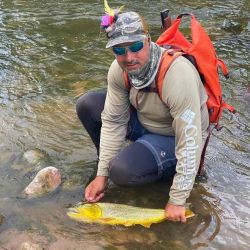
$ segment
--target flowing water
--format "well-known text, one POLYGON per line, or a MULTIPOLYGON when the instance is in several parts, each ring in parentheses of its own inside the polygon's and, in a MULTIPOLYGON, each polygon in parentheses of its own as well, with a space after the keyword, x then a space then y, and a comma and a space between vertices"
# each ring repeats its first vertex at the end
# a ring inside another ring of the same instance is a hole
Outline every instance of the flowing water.
MULTIPOLYGON (((228 81, 221 80, 226 101, 235 106, 238 112, 235 116, 225 112, 222 120, 223 130, 215 132, 208 149, 206 159, 207 178, 197 180, 189 200, 196 215, 185 224, 166 222, 154 225, 149 230, 138 226, 127 228, 115 226, 88 225, 71 221, 66 215, 67 207, 81 200, 84 187, 93 173, 96 165, 95 150, 87 134, 76 117, 75 104, 78 96, 93 88, 106 88, 106 76, 108 68, 113 59, 112 53, 105 49, 106 37, 100 31, 99 25, 100 17, 103 13, 103 0, 81 0, 48 1, 0 0, 0 7, 0 173, 0 249, 18 249, 25 242, 33 243, 45 249, 249 249, 250 239, 250 159, 249 155, 250 149, 249 109, 250 103, 249 58, 250 42, 250 4, 249 0, 229 1, 210 0, 206 1, 197 0, 193 1, 176 0, 172 1, 126 1, 125 10, 135 10, 144 15, 149 24, 151 35, 155 40, 160 32, 160 24, 159 11, 169 7, 173 17, 182 12, 191 12, 195 14, 212 38, 218 54, 227 64, 232 76, 228 81), (63 178, 62 186, 54 192, 39 198, 29 199, 22 196, 22 191, 42 166, 54 165, 61 170, 63 178), (44 153, 44 159, 38 164, 30 164, 23 160, 23 153, 34 148, 44 153)), ((111 185, 104 200, 146 207, 164 207, 168 196, 169 184, 161 183, 140 188, 119 188, 111 185)), ((110 6, 121 6, 125 2, 119 1, 110 1, 110 6)), ((183 27, 187 30, 187 21, 183 27)))

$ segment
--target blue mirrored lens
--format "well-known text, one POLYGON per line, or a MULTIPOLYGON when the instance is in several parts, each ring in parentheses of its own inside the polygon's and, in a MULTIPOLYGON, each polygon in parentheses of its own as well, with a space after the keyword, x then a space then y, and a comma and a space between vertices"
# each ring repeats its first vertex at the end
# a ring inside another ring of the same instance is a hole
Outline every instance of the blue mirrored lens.
POLYGON ((112 48, 114 53, 117 55, 125 55, 126 53, 127 47, 131 52, 135 53, 139 51, 143 48, 144 44, 143 41, 138 41, 140 42, 137 42, 129 46, 125 47, 114 47, 112 48))
POLYGON ((144 43, 143 45, 143 42, 137 42, 128 47, 131 52, 136 52, 140 51, 143 47, 144 43))
POLYGON ((125 55, 126 53, 126 48, 124 47, 114 47, 112 48, 114 53, 117 55, 125 55))

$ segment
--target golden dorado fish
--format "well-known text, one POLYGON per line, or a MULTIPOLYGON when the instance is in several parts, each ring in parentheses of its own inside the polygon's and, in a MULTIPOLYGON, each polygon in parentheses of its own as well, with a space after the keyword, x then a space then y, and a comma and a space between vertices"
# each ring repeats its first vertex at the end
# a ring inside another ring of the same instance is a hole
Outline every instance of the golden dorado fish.
MULTIPOLYGON (((127 205, 110 203, 87 203, 82 205, 71 208, 69 208, 69 212, 66 214, 71 218, 80 221, 88 223, 96 223, 113 225, 117 225, 132 226, 138 224, 148 228, 154 223, 158 223, 163 221, 167 219, 165 215, 165 209, 155 209, 136 207, 131 206, 127 205)), ((195 214, 190 210, 186 208, 186 218, 190 218, 195 214)))

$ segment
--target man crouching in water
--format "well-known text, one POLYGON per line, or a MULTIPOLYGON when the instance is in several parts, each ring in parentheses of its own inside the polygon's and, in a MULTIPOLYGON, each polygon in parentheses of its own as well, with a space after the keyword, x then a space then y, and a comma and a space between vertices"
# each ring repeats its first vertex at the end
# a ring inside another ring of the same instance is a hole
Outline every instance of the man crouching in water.
POLYGON ((131 186, 144 185, 168 177, 174 177, 165 209, 167 218, 173 221, 186 222, 185 213, 185 203, 191 192, 199 166, 204 139, 206 135, 209 122, 207 106, 206 107, 207 96, 199 75, 195 67, 185 58, 181 56, 174 61, 165 74, 162 87, 162 101, 156 88, 156 82, 161 63, 162 56, 165 50, 151 41, 145 21, 135 12, 125 12, 117 15, 113 22, 106 29, 109 40, 105 48, 112 48, 115 58, 111 65, 108 74, 108 84, 107 91, 91 91, 80 97, 77 103, 77 114, 96 147, 99 157, 98 170, 95 178, 85 189, 85 199, 90 202, 96 202, 102 198, 109 177, 116 185, 131 186), (134 142, 122 150, 122 146, 126 138, 134 142), (130 87, 126 87, 124 74, 129 79, 130 87))

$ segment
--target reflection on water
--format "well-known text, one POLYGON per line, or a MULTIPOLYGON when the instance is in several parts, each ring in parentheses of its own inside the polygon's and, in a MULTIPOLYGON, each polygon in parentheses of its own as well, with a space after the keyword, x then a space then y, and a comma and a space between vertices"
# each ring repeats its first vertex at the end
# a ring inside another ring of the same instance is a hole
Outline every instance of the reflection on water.
MULTIPOLYGON (((149 230, 138 226, 130 228, 93 225, 86 225, 72 221, 66 215, 67 207, 81 200, 83 188, 94 173, 96 166, 95 150, 86 132, 82 128, 75 114, 75 103, 78 96, 92 88, 105 88, 107 70, 113 59, 111 52, 104 49, 106 40, 99 28, 99 18, 103 13, 102 1, 72 0, 47 2, 48 1, 0 1, 0 33, 1 37, 0 52, 0 124, 0 246, 4 249, 18 249, 23 242, 35 243, 47 249, 242 249, 248 249, 250 235, 249 164, 250 139, 249 118, 249 55, 250 44, 249 1, 192 1, 177 0, 169 2, 167 7, 165 1, 127 1, 125 9, 140 11, 149 23, 152 37, 156 38, 160 31, 159 11, 168 7, 173 15, 183 12, 193 12, 201 22, 212 37, 219 56, 226 62, 231 72, 231 79, 222 82, 225 99, 239 111, 234 117, 226 112, 221 123, 226 127, 212 137, 206 157, 207 178, 196 182, 195 187, 189 200, 196 216, 183 225, 167 221, 153 226, 149 230), (61 170, 63 177, 63 184, 54 193, 35 199, 27 199, 22 196, 22 192, 38 170, 51 164, 61 170), (31 164, 23 159, 24 152, 34 149, 40 150, 45 156, 38 164, 31 164)), ((104 200, 105 201, 155 208, 164 207, 167 200, 169 184, 160 183, 142 188, 120 188, 111 185, 104 200)), ((123 1, 110 1, 111 6, 122 6, 123 1)), ((188 22, 184 23, 185 32, 188 22)))

